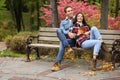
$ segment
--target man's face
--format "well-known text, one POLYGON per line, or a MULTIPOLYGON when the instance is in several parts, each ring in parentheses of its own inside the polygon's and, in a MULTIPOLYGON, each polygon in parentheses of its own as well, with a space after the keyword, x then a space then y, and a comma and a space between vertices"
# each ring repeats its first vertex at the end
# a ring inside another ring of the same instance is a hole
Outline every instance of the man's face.
POLYGON ((73 11, 71 7, 70 7, 66 9, 66 16, 70 18, 74 17, 73 16, 73 11))

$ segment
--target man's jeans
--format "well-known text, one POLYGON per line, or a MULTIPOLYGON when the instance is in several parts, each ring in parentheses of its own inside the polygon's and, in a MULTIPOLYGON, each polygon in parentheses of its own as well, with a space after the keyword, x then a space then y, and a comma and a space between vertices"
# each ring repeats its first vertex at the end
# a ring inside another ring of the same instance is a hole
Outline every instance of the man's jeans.
POLYGON ((81 47, 85 49, 93 48, 93 55, 98 55, 99 51, 101 48, 101 42, 102 41, 98 40, 102 38, 97 28, 96 27, 92 27, 90 33, 90 39, 85 41, 81 44, 81 47))
POLYGON ((67 39, 65 35, 62 31, 63 30, 59 29, 57 31, 57 35, 60 41, 60 45, 58 54, 57 55, 57 59, 56 57, 57 62, 60 62, 60 64, 64 55, 65 49, 65 47, 71 46, 71 47, 75 46, 75 39, 67 39))

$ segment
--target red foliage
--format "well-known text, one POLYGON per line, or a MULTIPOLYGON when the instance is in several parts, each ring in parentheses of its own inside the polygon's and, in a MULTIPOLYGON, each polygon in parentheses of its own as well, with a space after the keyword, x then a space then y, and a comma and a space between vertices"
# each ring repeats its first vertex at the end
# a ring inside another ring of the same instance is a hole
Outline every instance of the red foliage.
POLYGON ((117 18, 110 18, 108 22, 109 26, 109 29, 116 30, 120 30, 120 17, 115 17, 117 18))
MULTIPOLYGON (((84 15, 89 25, 90 24, 92 26, 98 26, 96 27, 100 28, 100 10, 97 10, 95 6, 96 5, 88 5, 88 3, 80 2, 78 2, 75 0, 70 1, 72 0, 59 0, 58 5, 58 13, 59 23, 61 23, 59 22, 65 18, 64 7, 66 6, 70 6, 72 7, 74 11, 74 15, 75 15, 79 12, 82 12, 84 15)), ((40 9, 44 12, 44 15, 40 17, 40 18, 45 20, 46 24, 47 25, 51 25, 52 23, 52 15, 51 6, 49 5, 43 5, 46 6, 40 9)), ((109 25, 108 28, 111 29, 119 29, 120 31, 120 17, 114 18, 109 17, 108 24, 109 25)))
MULTIPOLYGON (((91 20, 91 17, 94 16, 94 15, 99 13, 99 9, 98 11, 94 5, 89 5, 86 3, 82 2, 78 2, 75 0, 70 1, 72 0, 59 0, 58 5, 58 12, 59 22, 65 18, 64 7, 67 6, 71 6, 73 8, 74 12, 74 14, 78 14, 76 13, 80 12, 84 13, 87 20, 91 20)), ((47 26, 48 25, 52 23, 52 19, 51 21, 52 17, 52 13, 50 7, 50 5, 44 5, 48 7, 46 8, 41 8, 41 9, 44 13, 44 15, 39 18, 46 20, 45 21, 47 26)))

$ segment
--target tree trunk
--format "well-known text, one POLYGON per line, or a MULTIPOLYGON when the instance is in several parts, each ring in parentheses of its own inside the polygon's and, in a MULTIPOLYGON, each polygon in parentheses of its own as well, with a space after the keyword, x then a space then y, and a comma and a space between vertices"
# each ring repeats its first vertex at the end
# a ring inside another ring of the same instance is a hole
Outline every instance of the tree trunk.
POLYGON ((101 0, 101 17, 100 21, 101 29, 107 29, 108 27, 108 2, 110 1, 106 0, 101 0))
POLYGON ((119 5, 119 0, 116 0, 116 6, 115 17, 118 17, 119 5))
POLYGON ((11 19, 14 21, 15 21, 15 17, 13 5, 13 0, 7 0, 7 4, 10 10, 11 15, 11 19))
POLYGON ((37 14, 37 31, 41 25, 40 22, 40 20, 39 15, 40 17, 39 8, 39 0, 36 1, 37 14))
POLYGON ((34 2, 31 2, 31 6, 30 13, 30 22, 31 30, 30 28, 31 32, 33 30, 34 20, 34 2))
POLYGON ((21 24, 22 12, 21 7, 22 9, 21 5, 21 3, 22 5, 21 0, 18 1, 14 0, 13 1, 13 6, 15 15, 16 27, 18 32, 22 31, 21 30, 21 24))
POLYGON ((57 0, 50 0, 51 7, 52 11, 52 27, 58 27, 58 17, 57 4, 57 0))

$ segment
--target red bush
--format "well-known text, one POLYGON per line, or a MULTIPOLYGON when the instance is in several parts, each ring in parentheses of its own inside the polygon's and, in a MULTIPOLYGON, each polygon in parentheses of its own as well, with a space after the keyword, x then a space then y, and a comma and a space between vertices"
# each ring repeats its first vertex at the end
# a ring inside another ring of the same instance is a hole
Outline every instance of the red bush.
MULTIPOLYGON (((92 17, 97 14, 99 14, 99 9, 98 11, 94 5, 88 5, 87 3, 81 2, 77 2, 76 0, 70 1, 72 0, 59 0, 58 5, 58 12, 59 22, 63 19, 65 18, 64 9, 65 6, 71 6, 73 8, 74 12, 74 14, 77 14, 79 12, 83 12, 85 14, 85 18, 88 20, 91 20, 91 16, 92 17)), ((39 18, 46 20, 45 21, 47 26, 48 25, 52 23, 52 22, 51 18, 52 20, 52 13, 50 7, 50 5, 44 5, 46 6, 40 9, 44 12, 44 15, 39 18)))
MULTIPOLYGON (((66 6, 70 6, 72 7, 74 11, 74 15, 75 15, 79 12, 82 12, 84 15, 89 25, 94 26, 98 26, 96 27, 100 28, 100 10, 97 10, 95 5, 88 5, 88 3, 80 2, 78 2, 75 0, 70 1, 72 0, 59 0, 58 5, 58 13, 59 23, 61 23, 59 22, 65 18, 64 7, 66 6)), ((51 25, 52 23, 52 15, 51 6, 49 5, 44 5, 44 7, 40 9, 44 12, 44 15, 40 17, 41 19, 45 20, 46 24, 47 25, 51 25)), ((108 24, 109 25, 108 28, 111 29, 119 29, 120 31, 120 17, 115 18, 109 17, 108 24)))

